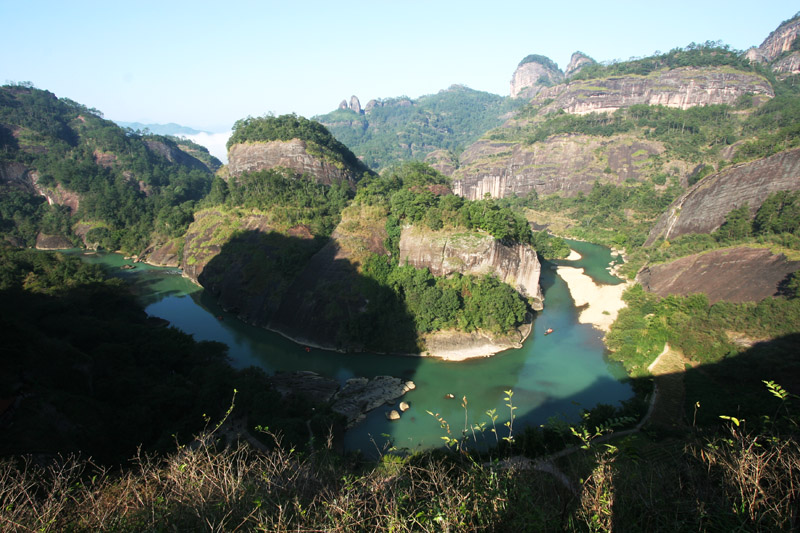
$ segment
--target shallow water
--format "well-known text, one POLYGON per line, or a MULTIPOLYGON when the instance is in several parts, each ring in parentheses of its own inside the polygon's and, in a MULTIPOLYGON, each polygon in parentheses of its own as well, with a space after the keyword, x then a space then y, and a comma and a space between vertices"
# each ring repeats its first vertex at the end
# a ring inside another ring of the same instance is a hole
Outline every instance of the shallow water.
MULTIPOLYGON (((521 349, 505 351, 492 357, 458 362, 447 362, 434 359, 370 354, 344 354, 315 349, 309 351, 273 332, 249 326, 221 310, 204 291, 181 276, 177 269, 149 267, 138 263, 133 270, 118 270, 121 265, 130 263, 118 255, 84 256, 87 261, 103 263, 132 283, 148 314, 160 317, 199 340, 215 340, 228 345, 232 365, 238 368, 256 365, 271 373, 276 371, 311 370, 341 381, 357 376, 391 375, 413 380, 418 387, 402 398, 412 406, 397 422, 386 421, 385 413, 390 407, 376 409, 360 424, 345 434, 346 449, 361 449, 368 454, 391 443, 396 447, 413 449, 440 446, 446 432, 428 411, 438 414, 450 423, 451 436, 459 437, 465 425, 484 422, 491 426, 486 410, 497 409, 497 428, 501 437, 508 434, 502 423, 510 419, 504 390, 513 390, 514 427, 545 424, 551 416, 576 421, 581 409, 603 403, 615 404, 633 395, 621 368, 607 362, 601 333, 590 326, 577 324, 577 312, 565 284, 555 273, 553 263, 543 263, 541 284, 545 295, 545 309, 537 314, 531 334, 521 349), (549 335, 543 335, 549 327, 555 331, 549 335), (453 394, 455 399, 445 399, 446 394, 453 394), (461 407, 465 397, 467 408, 461 407)), ((608 248, 570 240, 570 245, 584 257, 578 261, 558 261, 554 263, 582 267, 599 283, 622 283, 606 270, 613 258, 608 248)))

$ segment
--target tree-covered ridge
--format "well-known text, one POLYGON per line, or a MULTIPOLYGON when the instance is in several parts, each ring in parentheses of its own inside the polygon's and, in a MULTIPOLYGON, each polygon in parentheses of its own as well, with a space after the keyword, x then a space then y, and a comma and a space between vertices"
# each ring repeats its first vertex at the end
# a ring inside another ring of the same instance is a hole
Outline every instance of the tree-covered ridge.
MULTIPOLYGON (((666 52, 643 58, 619 62, 603 63, 595 63, 587 65, 574 75, 572 80, 584 80, 624 75, 645 75, 665 68, 729 66, 747 72, 757 72, 761 74, 768 74, 767 70, 751 62, 741 53, 720 42, 708 41, 701 44, 691 43, 685 47, 679 47, 666 52)), ((770 74, 769 78, 775 79, 770 74)))
POLYGON ((253 142, 288 141, 294 139, 300 139, 319 149, 322 156, 355 169, 361 169, 363 165, 347 146, 336 139, 325 126, 315 120, 310 120, 294 114, 288 114, 279 116, 250 117, 236 121, 233 127, 233 132, 227 143, 228 150, 235 144, 253 142))
POLYGON ((228 362, 224 345, 214 342, 196 342, 190 336, 150 320, 120 279, 107 279, 101 268, 66 255, 0 247, 0 251, 0 327, 4 332, 4 346, 0 364, 0 399, 19 399, 18 407, 8 414, 12 423, 3 427, 0 456, 36 452, 45 457, 59 453, 84 453, 103 463, 112 464, 129 458, 140 446, 148 453, 172 448, 177 443, 186 443, 207 425, 207 415, 219 421, 237 389, 233 418, 247 417, 249 426, 268 425, 284 433, 289 442, 300 444, 307 439, 306 417, 315 417, 321 432, 334 421, 323 414, 316 415, 303 401, 286 406, 271 388, 264 373, 258 369, 234 370, 228 362))
POLYGON ((460 86, 454 86, 437 94, 423 96, 417 99, 400 98, 382 99, 366 114, 360 115, 350 110, 338 110, 314 118, 327 125, 334 136, 349 147, 371 168, 382 169, 398 161, 421 160, 435 150, 447 150, 457 157, 464 148, 476 140, 485 132, 501 124, 505 115, 524 104, 524 102, 460 86))
MULTIPOLYGON (((159 235, 173 237, 181 234, 191 220, 192 205, 208 192, 212 176, 205 164, 180 150, 174 139, 158 136, 144 136, 130 130, 123 130, 110 121, 104 120, 99 112, 67 99, 28 86, 13 85, 0 88, 0 159, 0 163, 18 163, 38 175, 38 186, 52 190, 60 187, 77 194, 79 210, 59 225, 62 229, 82 221, 93 227, 103 228, 102 243, 104 247, 138 253, 159 235)), ((2 224, 13 227, 21 244, 32 245, 36 233, 54 225, 47 222, 59 208, 31 208, 38 200, 29 198, 24 201, 17 195, 3 195, 2 202, 21 202, 29 204, 10 219, 4 214, 2 224)), ((15 212, 15 207, 0 208, 1 213, 15 212)))

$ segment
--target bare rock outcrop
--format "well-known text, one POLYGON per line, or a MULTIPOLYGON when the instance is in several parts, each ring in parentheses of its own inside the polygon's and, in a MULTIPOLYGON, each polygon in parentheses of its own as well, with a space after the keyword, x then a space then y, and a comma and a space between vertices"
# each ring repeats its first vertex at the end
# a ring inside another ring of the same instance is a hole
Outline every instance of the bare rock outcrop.
POLYGON ((362 108, 359 100, 357 96, 353 95, 352 95, 350 99, 349 105, 349 109, 359 114, 363 113, 362 112, 362 108))
POLYGON ((298 371, 296 372, 280 372, 270 377, 270 383, 283 397, 290 396, 302 397, 316 404, 330 404, 332 411, 345 417, 347 430, 365 419, 367 413, 383 405, 392 405, 407 392, 415 387, 413 382, 390 376, 376 376, 372 378, 359 377, 348 379, 341 388, 337 381, 310 371, 298 371))
POLYGON ((522 60, 513 74, 510 84, 510 96, 531 98, 544 88, 562 82, 564 78, 564 74, 558 69, 557 65, 544 56, 532 55, 522 60))
POLYGON ((711 303, 723 300, 736 303, 758 301, 779 293, 781 283, 793 272, 800 270, 800 261, 788 261, 784 254, 775 255, 768 249, 744 247, 730 249, 722 249, 683 257, 668 263, 649 266, 642 268, 635 279, 647 290, 661 296, 705 293, 711 303))
POLYGON ((50 205, 60 205, 67 206, 73 215, 78 211, 80 204, 80 195, 76 192, 67 190, 58 182, 54 188, 42 186, 39 182, 39 176, 37 172, 30 172, 31 181, 36 192, 42 196, 44 196, 50 205))
POLYGON ((209 171, 208 167, 202 162, 186 153, 175 145, 156 140, 151 140, 145 139, 144 142, 150 152, 158 155, 164 158, 170 162, 191 168, 200 170, 209 171))
POLYGON ((800 17, 795 17, 783 23, 767 37, 759 47, 748 50, 746 56, 749 60, 765 63, 772 63, 772 67, 776 72, 788 74, 797 74, 800 70, 800 55, 795 44, 800 34, 800 17))
POLYGON ((422 228, 408 227, 403 229, 400 240, 400 263, 412 265, 416 268, 428 268, 434 276, 446 276, 456 272, 476 275, 495 274, 497 278, 514 287, 524 296, 530 299, 535 310, 543 309, 543 296, 539 283, 541 267, 534 249, 530 245, 516 244, 508 247, 487 234, 446 231, 435 232, 422 228))
POLYGON ((319 183, 330 184, 345 181, 354 186, 359 176, 357 170, 349 168, 337 162, 333 162, 309 153, 309 145, 304 141, 297 138, 287 141, 251 142, 236 144, 231 146, 228 152, 228 166, 229 174, 233 177, 237 177, 244 172, 251 172, 281 167, 285 168, 298 175, 308 174, 314 177, 319 183))
POLYGON ((730 211, 745 204, 749 206, 753 216, 766 198, 772 193, 783 190, 800 190, 800 148, 782 152, 760 160, 736 165, 725 169, 701 180, 673 202, 656 223, 650 232, 645 245, 650 245, 659 238, 672 239, 684 234, 695 233, 709 233, 719 228, 730 211))
POLYGON ((461 155, 459 168, 452 173, 454 193, 471 200, 482 199, 487 192, 495 199, 515 195, 523 197, 533 190, 542 195, 558 193, 564 196, 573 196, 579 192, 589 192, 595 181, 621 183, 628 179, 638 179, 648 168, 646 164, 649 157, 663 153, 664 149, 660 142, 639 140, 626 136, 619 136, 608 138, 566 134, 551 137, 545 141, 532 144, 481 140, 473 144, 461 155))
POLYGON ((74 246, 71 241, 62 235, 45 234, 40 232, 37 236, 36 241, 35 248, 39 250, 56 250, 72 248, 74 246))
POLYGON ((644 76, 614 76, 602 79, 581 80, 542 89, 536 96, 534 102, 554 99, 551 103, 541 108, 540 113, 547 113, 562 110, 571 114, 583 114, 609 112, 639 104, 656 105, 684 109, 696 106, 720 104, 734 104, 744 93, 765 99, 775 97, 770 83, 762 76, 752 72, 734 71, 728 67, 683 67, 673 69, 664 69, 652 72, 644 76))
POLYGON ((565 71, 565 76, 569 78, 578 73, 585 66, 596 63, 595 60, 581 52, 578 51, 572 54, 570 61, 565 71))

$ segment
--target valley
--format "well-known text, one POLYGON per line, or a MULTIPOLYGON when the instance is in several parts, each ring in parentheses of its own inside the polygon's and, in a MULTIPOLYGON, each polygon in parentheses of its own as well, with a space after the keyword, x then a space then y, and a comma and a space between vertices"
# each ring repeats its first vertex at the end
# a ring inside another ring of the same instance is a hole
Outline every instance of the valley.
POLYGON ((797 403, 800 387, 800 13, 782 23, 759 45, 743 52, 712 40, 624 61, 599 62, 577 51, 564 71, 544 54, 527 54, 512 73, 508 97, 456 85, 427 96, 345 100, 332 112, 310 118, 289 114, 240 118, 232 127, 225 164, 191 140, 118 126, 97 110, 24 82, 0 86, 0 324, 5 348, 0 364, 0 522, 16 530, 199 529, 219 518, 219 530, 377 530, 385 526, 383 512, 415 517, 407 529, 486 530, 795 530, 800 458, 797 403), (175 496, 230 468, 242 470, 242 478, 264 471, 233 490, 235 505, 210 488, 206 496, 175 496), (49 490, 78 486, 45 523, 49 490), (104 514, 94 503, 117 498, 127 503, 104 514), (191 505, 208 497, 209 509, 186 511, 191 505), (359 502, 339 515, 343 500, 359 502), (70 453, 94 458, 61 460, 70 453))

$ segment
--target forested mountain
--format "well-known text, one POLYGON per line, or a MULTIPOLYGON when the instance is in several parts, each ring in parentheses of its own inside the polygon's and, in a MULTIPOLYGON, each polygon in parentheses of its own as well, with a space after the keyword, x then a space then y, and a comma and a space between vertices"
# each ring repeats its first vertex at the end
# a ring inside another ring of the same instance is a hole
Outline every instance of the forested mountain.
POLYGON ((22 85, 0 87, 0 167, 2 171, 0 220, 4 233, 15 243, 31 247, 40 234, 58 235, 74 243, 97 244, 108 249, 139 253, 153 241, 169 239, 182 234, 191 220, 194 204, 209 191, 213 169, 220 163, 203 148, 190 142, 154 135, 142 135, 103 119, 100 112, 43 90, 22 85))
POLYGON ((394 162, 412 160, 422 160, 433 151, 444 150, 451 161, 455 161, 462 150, 486 131, 501 124, 505 115, 520 106, 523 102, 480 91, 476 91, 463 86, 455 85, 434 95, 423 96, 415 100, 404 97, 390 98, 370 101, 364 109, 347 107, 314 118, 325 125, 337 139, 344 143, 371 168, 379 170, 394 162))

